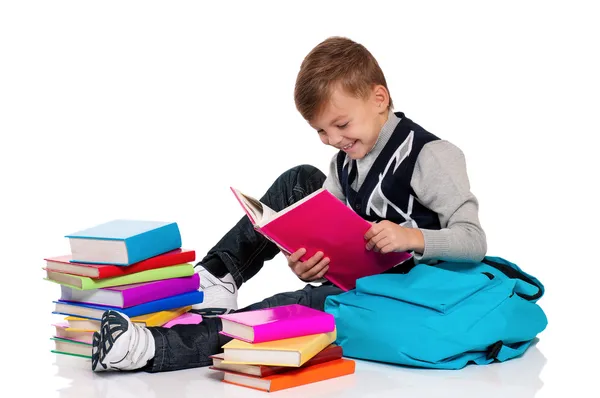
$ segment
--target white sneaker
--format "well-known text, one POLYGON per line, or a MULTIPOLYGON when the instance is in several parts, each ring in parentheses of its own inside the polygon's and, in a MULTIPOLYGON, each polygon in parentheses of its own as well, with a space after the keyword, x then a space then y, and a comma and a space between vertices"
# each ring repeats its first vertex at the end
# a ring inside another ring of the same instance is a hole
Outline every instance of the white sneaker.
POLYGON ((195 264, 195 272, 200 274, 200 290, 204 292, 204 298, 202 303, 194 304, 191 309, 205 317, 213 317, 217 315, 225 314, 238 309, 237 302, 237 297, 238 291, 234 279, 230 273, 221 278, 215 276, 209 272, 201 264, 195 264))
POLYGON ((154 357, 155 351, 155 344, 154 339, 150 331, 143 326, 132 323, 127 316, 111 309, 103 313, 101 321, 100 333, 95 332, 93 336, 92 361, 92 370, 97 371, 120 370, 132 370, 141 368, 146 365, 148 361, 154 357))

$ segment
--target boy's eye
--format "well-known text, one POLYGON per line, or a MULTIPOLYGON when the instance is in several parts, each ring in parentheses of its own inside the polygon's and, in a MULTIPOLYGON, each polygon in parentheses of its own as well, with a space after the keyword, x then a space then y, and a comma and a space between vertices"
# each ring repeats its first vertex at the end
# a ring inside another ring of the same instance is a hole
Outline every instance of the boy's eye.
POLYGON ((342 125, 338 125, 337 127, 341 129, 342 129, 348 126, 349 122, 346 122, 346 123, 342 125))

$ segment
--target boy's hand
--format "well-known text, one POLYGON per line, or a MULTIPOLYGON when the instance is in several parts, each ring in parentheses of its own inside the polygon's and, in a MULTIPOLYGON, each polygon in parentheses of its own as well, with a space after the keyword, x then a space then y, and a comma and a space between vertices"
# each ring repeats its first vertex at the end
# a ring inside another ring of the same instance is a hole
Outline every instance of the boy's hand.
POLYGON ((424 239, 422 233, 418 229, 403 227, 387 220, 384 220, 378 223, 373 223, 373 225, 367 232, 364 237, 367 241, 366 246, 367 250, 372 250, 376 252, 387 253, 397 251, 415 251, 422 253, 424 249, 424 239))
POLYGON ((288 265, 299 278, 305 281, 312 281, 321 279, 328 269, 329 260, 322 252, 318 252, 305 262, 300 261, 300 258, 307 252, 303 247, 290 255, 284 254, 288 261, 288 265))

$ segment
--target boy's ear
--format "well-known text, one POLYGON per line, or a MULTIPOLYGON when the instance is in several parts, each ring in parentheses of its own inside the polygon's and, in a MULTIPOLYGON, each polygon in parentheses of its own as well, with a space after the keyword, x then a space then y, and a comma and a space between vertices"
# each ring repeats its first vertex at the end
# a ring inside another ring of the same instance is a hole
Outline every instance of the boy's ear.
POLYGON ((386 111, 389 105, 389 94, 387 90, 384 86, 380 85, 375 85, 373 88, 373 98, 376 107, 382 111, 386 111))

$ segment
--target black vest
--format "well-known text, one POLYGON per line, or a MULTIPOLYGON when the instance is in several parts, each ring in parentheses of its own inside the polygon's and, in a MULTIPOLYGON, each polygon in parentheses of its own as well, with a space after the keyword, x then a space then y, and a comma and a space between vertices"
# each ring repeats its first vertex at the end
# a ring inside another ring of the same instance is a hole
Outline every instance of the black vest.
POLYGON ((424 145, 439 138, 424 129, 404 116, 401 111, 395 114, 401 119, 385 146, 374 162, 359 190, 354 190, 351 185, 357 177, 357 166, 355 160, 346 161, 346 154, 341 150, 337 156, 337 169, 342 189, 350 206, 363 218, 370 221, 380 221, 385 219, 404 226, 441 230, 438 214, 420 204, 411 185, 411 181, 417 158, 424 145))

